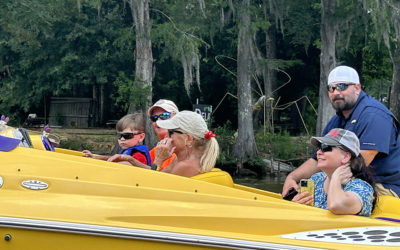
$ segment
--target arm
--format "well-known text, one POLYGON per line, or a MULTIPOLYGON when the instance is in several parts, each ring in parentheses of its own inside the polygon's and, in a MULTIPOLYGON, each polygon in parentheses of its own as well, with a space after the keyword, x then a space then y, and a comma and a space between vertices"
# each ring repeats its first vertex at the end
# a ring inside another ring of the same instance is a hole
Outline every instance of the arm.
POLYGON ((378 151, 376 150, 360 150, 360 152, 363 157, 365 161, 366 166, 369 166, 371 162, 372 162, 374 158, 378 153, 378 151))
POLYGON ((96 159, 103 160, 107 161, 110 157, 111 156, 98 155, 94 155, 91 151, 87 150, 83 150, 82 152, 84 157, 92 158, 96 159))
POLYGON ((294 187, 299 193, 299 188, 297 184, 301 179, 303 179, 310 178, 313 174, 318 172, 319 170, 317 167, 317 161, 312 158, 310 158, 300 166, 289 174, 286 178, 283 188, 282 192, 282 196, 284 196, 288 191, 291 187, 294 187))
POLYGON ((327 198, 328 208, 332 213, 337 214, 356 214, 360 212, 362 208, 362 204, 360 200, 357 195, 352 192, 346 192, 342 189, 342 185, 348 183, 352 177, 352 174, 349 165, 343 165, 336 169, 332 175, 329 185, 327 193, 327 198))
POLYGON ((147 165, 142 163, 136 159, 131 156, 122 154, 116 154, 110 157, 109 157, 108 161, 122 163, 128 163, 128 165, 130 165, 147 169, 151 169, 151 167, 147 165))

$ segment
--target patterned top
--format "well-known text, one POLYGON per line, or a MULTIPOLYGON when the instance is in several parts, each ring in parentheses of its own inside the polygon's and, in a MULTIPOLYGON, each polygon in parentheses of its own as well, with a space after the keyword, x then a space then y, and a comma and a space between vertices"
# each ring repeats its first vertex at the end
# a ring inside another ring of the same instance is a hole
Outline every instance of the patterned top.
MULTIPOLYGON (((360 179, 356 178, 346 184, 341 186, 345 192, 353 192, 360 200, 362 204, 362 210, 356 215, 360 215, 370 217, 372 210, 372 205, 374 198, 374 194, 373 196, 374 190, 370 184, 360 179)), ((321 171, 311 176, 311 178, 314 182, 315 187, 314 200, 314 206, 319 208, 328 209, 327 199, 327 195, 324 190, 323 187, 324 182, 327 176, 326 173, 321 171)))

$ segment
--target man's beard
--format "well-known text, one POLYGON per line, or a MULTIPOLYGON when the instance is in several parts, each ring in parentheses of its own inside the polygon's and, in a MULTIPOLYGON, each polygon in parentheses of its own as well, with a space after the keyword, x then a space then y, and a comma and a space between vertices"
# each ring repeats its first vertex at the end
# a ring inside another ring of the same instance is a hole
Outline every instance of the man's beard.
POLYGON ((346 101, 346 99, 341 97, 335 97, 332 101, 332 107, 337 111, 335 112, 340 112, 348 110, 350 110, 354 107, 354 103, 349 103, 351 102, 346 101), (335 102, 335 100, 339 100, 338 99, 342 101, 340 102, 335 102))

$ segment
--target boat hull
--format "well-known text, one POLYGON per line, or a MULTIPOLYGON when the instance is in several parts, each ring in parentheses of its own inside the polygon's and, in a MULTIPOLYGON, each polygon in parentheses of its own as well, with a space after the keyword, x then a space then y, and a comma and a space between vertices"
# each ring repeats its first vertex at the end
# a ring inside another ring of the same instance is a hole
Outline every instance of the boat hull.
POLYGON ((333 215, 329 211, 282 200, 279 195, 226 182, 223 185, 149 170, 62 153, 18 147, 8 152, 0 152, 1 166, 0 176, 4 182, 0 190, 1 204, 0 209, 0 227, 2 235, 10 235, 11 239, 2 241, 0 248, 4 245, 9 249, 21 249, 28 246, 32 249, 64 249, 63 243, 70 248, 91 249, 102 249, 136 247, 143 249, 156 248, 202 248, 223 247, 227 248, 272 249, 328 248, 332 249, 353 248, 374 249, 377 245, 344 244, 337 242, 325 242, 284 237, 288 235, 301 232, 355 228, 394 227, 400 231, 399 223, 350 215, 344 216, 333 215))

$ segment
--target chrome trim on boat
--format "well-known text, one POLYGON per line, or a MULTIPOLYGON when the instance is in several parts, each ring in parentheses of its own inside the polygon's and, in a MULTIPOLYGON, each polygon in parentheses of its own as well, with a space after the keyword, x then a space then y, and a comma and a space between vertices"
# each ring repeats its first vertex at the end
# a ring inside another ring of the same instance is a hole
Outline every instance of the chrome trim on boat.
POLYGON ((24 180, 26 181, 22 181, 21 185, 25 188, 33 190, 44 190, 48 188, 48 184, 42 181, 36 180, 24 180))
POLYGON ((318 248, 301 247, 293 245, 287 245, 234 239, 219 237, 167 232, 148 230, 124 228, 120 227, 103 226, 87 224, 53 221, 4 217, 0 217, 0 227, 4 227, 19 228, 33 230, 40 230, 56 232, 82 234, 101 236, 121 238, 147 240, 151 241, 175 243, 178 244, 197 245, 236 249, 289 249, 293 250, 316 249, 318 248))

